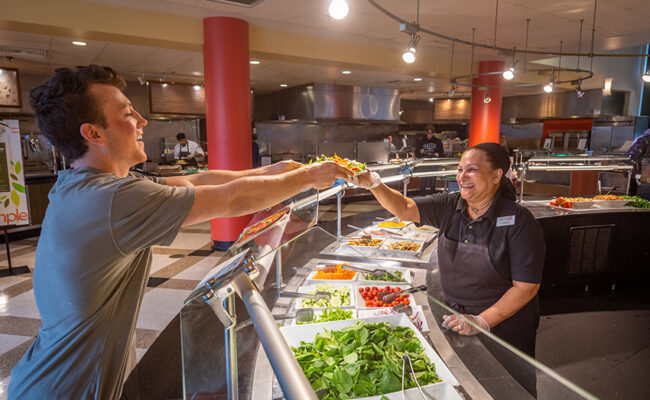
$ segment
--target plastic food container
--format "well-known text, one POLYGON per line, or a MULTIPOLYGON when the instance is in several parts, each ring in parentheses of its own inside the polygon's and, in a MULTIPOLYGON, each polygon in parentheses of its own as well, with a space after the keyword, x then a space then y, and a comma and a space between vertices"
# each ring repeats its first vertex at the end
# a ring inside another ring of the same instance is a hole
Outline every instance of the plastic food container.
MULTIPOLYGON (((289 346, 299 347, 301 341, 308 342, 313 342, 317 334, 324 330, 335 331, 354 325, 358 320, 362 320, 369 324, 387 322, 392 326, 402 326, 411 328, 420 342, 425 354, 435 366, 437 375, 443 382, 422 386, 422 390, 429 396, 438 400, 463 400, 454 387, 460 385, 440 357, 405 314, 399 314, 352 320, 333 321, 324 323, 293 326, 285 326, 279 328, 285 340, 289 346)), ((418 389, 414 388, 406 391, 406 399, 421 399, 418 389)), ((402 391, 384 394, 389 400, 402 400, 402 391)), ((383 396, 363 397, 364 400, 379 400, 383 396)))

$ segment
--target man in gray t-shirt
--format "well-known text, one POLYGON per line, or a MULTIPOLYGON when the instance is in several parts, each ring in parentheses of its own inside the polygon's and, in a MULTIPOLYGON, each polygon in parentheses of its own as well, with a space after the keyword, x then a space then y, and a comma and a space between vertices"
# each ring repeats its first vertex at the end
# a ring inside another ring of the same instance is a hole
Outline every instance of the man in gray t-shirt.
POLYGON ((136 323, 152 260, 151 245, 170 245, 181 227, 219 217, 245 215, 271 206, 309 187, 327 188, 338 178, 347 179, 352 173, 334 163, 324 163, 302 168, 300 163, 286 162, 246 171, 210 171, 190 176, 152 179, 130 172, 129 167, 147 160, 141 137, 147 123, 120 90, 125 86, 123 79, 109 67, 92 66, 60 69, 47 82, 29 93, 41 132, 71 161, 74 169, 61 172, 49 195, 50 199, 36 253, 33 282, 36 301, 42 322, 37 338, 13 370, 9 388, 9 399, 115 399, 120 397, 124 382, 134 364, 136 323))

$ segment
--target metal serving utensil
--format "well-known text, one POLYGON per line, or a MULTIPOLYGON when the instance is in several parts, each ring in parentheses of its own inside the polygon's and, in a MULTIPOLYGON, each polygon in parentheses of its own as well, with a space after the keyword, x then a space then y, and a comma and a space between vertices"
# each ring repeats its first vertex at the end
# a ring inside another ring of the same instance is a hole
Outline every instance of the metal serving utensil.
POLYGON ((398 292, 388 292, 388 291, 377 293, 377 299, 385 303, 389 303, 399 296, 405 293, 412 293, 420 291, 424 291, 427 290, 427 285, 421 285, 421 286, 405 289, 403 289, 398 292))
POLYGON ((306 293, 292 292, 283 291, 278 294, 282 297, 297 298, 308 298, 318 300, 324 299, 328 301, 331 299, 331 293, 324 291, 318 291, 313 294, 306 293))
POLYGON ((405 400, 405 377, 406 363, 408 362, 412 378, 416 384, 420 394, 424 400, 428 399, 427 398, 422 389, 416 377, 411 360, 409 356, 405 354, 402 357, 403 361, 402 372, 402 399, 405 400))
POLYGON ((410 305, 406 305, 402 303, 392 307, 392 310, 398 313, 404 313, 409 317, 413 315, 413 309, 410 305))
POLYGON ((283 314, 273 314, 274 319, 278 320, 291 319, 295 318, 298 323, 304 323, 313 321, 314 317, 314 310, 311 308, 307 308, 303 309, 298 309, 295 313, 283 314))
MULTIPOLYGON (((278 321, 295 318, 297 322, 304 323, 313 321, 314 317, 314 310, 310 308, 305 309, 299 309, 296 313, 284 314, 274 314, 272 315, 275 320, 278 321)), ((252 325, 252 321, 249 319, 237 324, 236 329, 238 331, 251 325, 252 325)))

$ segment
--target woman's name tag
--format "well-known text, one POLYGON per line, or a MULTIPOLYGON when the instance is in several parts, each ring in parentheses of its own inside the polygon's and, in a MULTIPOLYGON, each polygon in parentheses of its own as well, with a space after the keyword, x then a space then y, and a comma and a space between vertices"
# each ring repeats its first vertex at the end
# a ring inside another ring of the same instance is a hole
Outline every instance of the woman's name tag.
POLYGON ((497 220, 496 225, 497 227, 514 225, 515 223, 515 215, 510 215, 512 216, 508 216, 498 217, 497 220))

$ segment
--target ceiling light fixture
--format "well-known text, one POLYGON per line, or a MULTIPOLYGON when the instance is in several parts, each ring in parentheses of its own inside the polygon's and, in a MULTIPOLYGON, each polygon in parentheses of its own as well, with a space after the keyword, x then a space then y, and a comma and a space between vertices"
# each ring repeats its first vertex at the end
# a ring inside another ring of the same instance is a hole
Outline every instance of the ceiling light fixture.
POLYGON ((329 6, 329 13, 331 17, 337 20, 340 20, 346 17, 349 11, 349 6, 345 0, 333 0, 329 6))
POLYGON ((169 85, 167 83, 163 83, 162 86, 164 88, 165 88, 169 85))
POLYGON ((86 42, 82 41, 72 41, 72 44, 78 46, 86 46, 87 44, 86 42))
POLYGON ((512 67, 503 72, 503 78, 507 80, 511 80, 514 79, 515 74, 514 73, 514 68, 512 67))
POLYGON ((260 63, 260 61, 258 60, 251 60, 248 62, 252 65, 259 65, 260 63))
POLYGON ((429 97, 429 102, 432 103, 434 102, 434 97, 429 97))
POLYGON ((198 90, 197 91, 201 89, 201 85, 197 84, 196 84, 193 86, 194 90, 198 90))
POLYGON ((137 79, 140 85, 144 85, 146 82, 144 78, 144 74, 143 74, 139 76, 138 77, 137 79))
POLYGON ((280 87, 284 88, 288 87, 288 85, 284 83, 283 83, 279 85, 281 86, 280 87))
POLYGON ((582 98, 586 92, 582 91, 581 86, 579 83, 578 86, 576 88, 576 94, 578 98, 582 98))
POLYGON ((414 62, 416 58, 417 45, 420 39, 420 36, 412 32, 411 38, 407 47, 402 55, 403 61, 410 64, 414 62))
POLYGON ((650 82, 650 69, 649 70, 648 69, 642 77, 642 80, 646 82, 650 82))
POLYGON ((416 77, 412 79, 414 80, 413 81, 417 82, 422 81, 422 78, 420 77, 416 77))
POLYGON ((543 88, 546 93, 550 93, 553 92, 553 86, 554 84, 552 80, 551 80, 543 88))
POLYGON ((348 70, 344 70, 340 72, 345 75, 350 75, 351 73, 352 72, 348 70))
POLYGON ((484 97, 483 102, 487 104, 488 103, 490 103, 492 99, 491 98, 488 93, 487 91, 487 89, 484 97))

